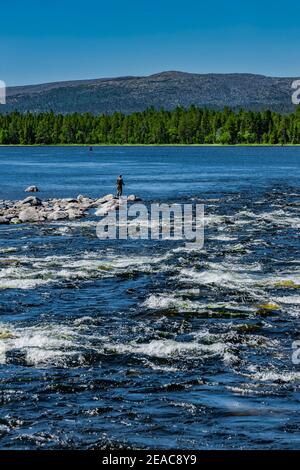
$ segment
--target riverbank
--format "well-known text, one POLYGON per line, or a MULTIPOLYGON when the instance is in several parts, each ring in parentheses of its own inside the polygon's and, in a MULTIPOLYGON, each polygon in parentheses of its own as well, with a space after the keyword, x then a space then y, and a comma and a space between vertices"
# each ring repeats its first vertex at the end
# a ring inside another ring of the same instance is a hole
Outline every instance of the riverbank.
POLYGON ((222 147, 226 148, 230 147, 234 148, 239 147, 258 147, 271 148, 296 147, 300 147, 300 144, 287 144, 283 145, 279 144, 236 144, 232 145, 226 144, 0 144, 0 148, 11 147, 9 148, 20 147, 35 147, 39 148, 56 147, 91 147, 95 148, 100 147, 150 147, 165 147, 169 148, 178 147, 201 147, 205 148, 216 147, 222 147))

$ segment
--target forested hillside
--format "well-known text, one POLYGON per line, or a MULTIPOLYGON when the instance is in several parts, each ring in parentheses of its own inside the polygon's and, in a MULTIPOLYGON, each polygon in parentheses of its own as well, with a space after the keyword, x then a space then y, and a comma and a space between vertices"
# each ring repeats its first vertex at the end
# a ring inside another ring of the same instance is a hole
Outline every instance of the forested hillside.
POLYGON ((257 112, 242 110, 235 112, 228 108, 220 111, 199 108, 192 106, 187 109, 179 107, 172 111, 161 110, 157 111, 152 108, 142 112, 126 115, 118 112, 111 115, 105 114, 98 116, 88 113, 81 114, 57 115, 52 112, 37 114, 23 114, 16 112, 0 116, 0 144, 132 144, 288 144, 300 144, 300 107, 292 114, 281 114, 267 110, 257 112))

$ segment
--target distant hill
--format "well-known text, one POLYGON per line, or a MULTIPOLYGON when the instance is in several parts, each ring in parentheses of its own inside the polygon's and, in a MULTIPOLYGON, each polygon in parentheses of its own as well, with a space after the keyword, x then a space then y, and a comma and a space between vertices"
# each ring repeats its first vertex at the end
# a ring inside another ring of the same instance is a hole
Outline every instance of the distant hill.
POLYGON ((149 107, 172 109, 179 105, 186 107, 193 104, 197 106, 218 109, 228 106, 236 110, 242 107, 251 110, 258 110, 269 109, 281 112, 292 112, 295 108, 291 101, 292 90, 291 85, 295 78, 277 78, 251 74, 199 74, 170 71, 144 77, 126 77, 60 82, 37 85, 11 87, 7 89, 7 105, 0 105, 0 113, 5 113, 16 109, 22 112, 40 112, 52 110, 56 113, 89 112, 94 114, 120 112, 127 114, 137 111, 142 111, 149 107))

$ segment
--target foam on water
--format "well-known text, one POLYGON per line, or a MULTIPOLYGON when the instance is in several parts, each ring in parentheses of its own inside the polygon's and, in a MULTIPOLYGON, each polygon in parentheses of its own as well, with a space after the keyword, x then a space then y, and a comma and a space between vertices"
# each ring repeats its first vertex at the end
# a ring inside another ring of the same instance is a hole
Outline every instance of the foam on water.
POLYGON ((171 294, 167 295, 166 293, 156 294, 152 294, 143 302, 141 306, 153 310, 161 310, 174 309, 179 313, 190 312, 206 314, 213 312, 218 313, 224 311, 223 315, 227 313, 228 316, 253 316, 257 310, 257 306, 253 305, 242 305, 239 303, 233 301, 225 303, 226 302, 216 302, 212 303, 205 301, 199 301, 191 300, 186 298, 187 295, 197 295, 197 291, 193 292, 192 290, 188 291, 177 291, 176 294, 171 294))
POLYGON ((216 236, 210 237, 211 240, 213 240, 225 242, 237 241, 238 239, 237 237, 226 235, 220 235, 216 236))
POLYGON ((153 340, 148 343, 116 344, 111 348, 119 353, 123 353, 140 354, 158 358, 179 357, 182 355, 188 355, 189 358, 198 357, 202 357, 203 359, 214 356, 220 356, 225 358, 225 354, 228 348, 226 344, 219 342, 209 345, 201 344, 197 342, 181 342, 167 339, 165 340, 153 340))
POLYGON ((164 309, 171 308, 175 307, 181 309, 196 309, 196 303, 188 300, 184 300, 178 296, 165 294, 157 295, 152 294, 143 302, 142 306, 152 309, 164 309))
POLYGON ((251 276, 247 274, 242 274, 238 272, 234 272, 227 270, 217 269, 213 269, 207 270, 200 272, 194 270, 182 269, 179 276, 179 280, 184 281, 182 282, 188 281, 192 283, 201 285, 210 284, 215 284, 223 286, 233 286, 241 288, 248 285, 255 285, 259 279, 259 277, 251 276))
MULTIPOLYGON (((68 324, 46 323, 29 327, 20 327, 10 323, 0 323, 0 363, 4 364, 13 362, 15 354, 17 359, 22 358, 22 364, 37 367, 50 367, 54 365, 62 367, 79 367, 85 365, 85 352, 92 353, 96 355, 103 354, 107 355, 124 354, 147 356, 151 358, 172 358, 176 360, 206 360, 214 358, 222 361, 228 365, 234 365, 240 360, 236 352, 237 345, 241 344, 245 348, 274 351, 280 346, 276 339, 271 340, 262 335, 240 334, 233 330, 215 332, 211 332, 206 328, 199 331, 190 332, 188 338, 181 340, 179 333, 170 338, 156 339, 150 339, 147 343, 134 340, 124 343, 122 339, 124 332, 112 331, 109 336, 101 334, 95 326, 95 319, 87 316, 79 318, 68 324)), ((140 327, 131 329, 133 334, 157 335, 157 329, 159 325, 163 326, 163 322, 159 321, 156 325, 152 323, 152 327, 145 325, 142 332, 140 327)))
POLYGON ((56 365, 63 367, 72 365, 77 366, 84 363, 83 353, 86 348, 91 348, 98 352, 102 349, 103 342, 105 338, 98 335, 96 338, 99 343, 99 348, 94 347, 93 342, 95 338, 90 335, 86 335, 80 324, 73 325, 43 324, 38 326, 21 328, 8 324, 0 324, 0 331, 5 332, 4 339, 0 339, 0 363, 5 364, 9 353, 20 352, 24 355, 25 364, 31 366, 44 367, 56 365))
POLYGON ((274 299, 276 302, 291 305, 299 305, 300 303, 300 295, 292 295, 288 296, 276 297, 274 299))
POLYGON ((281 382, 292 383, 299 382, 300 380, 300 372, 283 371, 265 370, 266 371, 261 371, 251 374, 251 379, 254 380, 264 382, 276 382, 280 381, 281 382))
POLYGON ((273 211, 267 212, 255 213, 251 211, 240 211, 236 214, 236 218, 235 223, 238 225, 243 225, 251 223, 251 219, 259 223, 272 223, 278 227, 285 226, 297 229, 300 227, 300 218, 294 215, 294 213, 289 210, 280 209, 273 211))
POLYGON ((161 264, 159 269, 163 271, 164 267, 161 263, 173 255, 170 253, 163 256, 126 256, 115 253, 110 255, 102 252, 94 252, 92 253, 84 253, 81 258, 75 258, 72 256, 53 256, 37 257, 19 256, 6 258, 6 263, 10 266, 0 269, 0 289, 28 289, 64 280, 88 280, 94 278, 108 278, 123 272, 140 269, 150 272, 156 270, 155 265, 161 264))

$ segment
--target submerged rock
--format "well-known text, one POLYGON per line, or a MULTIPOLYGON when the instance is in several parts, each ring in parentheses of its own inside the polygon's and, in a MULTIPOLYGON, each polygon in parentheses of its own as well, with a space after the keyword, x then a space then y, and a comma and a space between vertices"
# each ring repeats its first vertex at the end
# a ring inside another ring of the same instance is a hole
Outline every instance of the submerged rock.
POLYGON ((300 288, 300 284, 295 283, 293 280, 281 280, 283 281, 278 281, 274 283, 275 287, 291 288, 294 289, 300 288))
POLYGON ((275 303, 270 302, 265 304, 260 305, 256 313, 259 315, 265 316, 270 315, 273 313, 280 311, 280 309, 281 309, 279 305, 275 303))
POLYGON ((260 330, 261 329, 261 325, 259 324, 241 324, 236 327, 236 330, 241 333, 254 333, 260 330))
POLYGON ((12 217, 14 218, 10 219, 10 223, 12 224, 16 224, 14 225, 19 224, 23 222, 17 217, 12 217))
POLYGON ((13 334, 10 332, 6 330, 4 331, 0 331, 0 340, 3 340, 10 339, 14 338, 13 334))
POLYGON ((280 310, 280 309, 279 305, 275 303, 269 302, 270 303, 263 304, 258 307, 265 310, 280 310))

